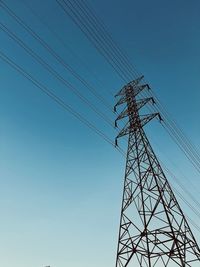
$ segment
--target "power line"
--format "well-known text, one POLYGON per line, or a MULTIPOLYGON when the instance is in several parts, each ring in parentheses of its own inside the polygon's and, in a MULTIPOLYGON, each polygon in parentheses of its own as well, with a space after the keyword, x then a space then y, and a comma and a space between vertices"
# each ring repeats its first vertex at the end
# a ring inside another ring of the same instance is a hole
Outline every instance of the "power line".
POLYGON ((171 133, 169 129, 163 124, 162 125, 164 128, 168 133, 172 139, 177 145, 189 161, 200 174, 200 163, 195 159, 193 155, 191 156, 190 150, 188 153, 187 151, 183 145, 181 141, 181 143, 179 143, 179 139, 177 139, 177 137, 172 134, 174 133, 171 133))
MULTIPOLYGON (((161 161, 163 167, 167 172, 174 180, 178 185, 184 192, 195 204, 199 210, 200 213, 200 203, 195 197, 188 189, 184 184, 179 181, 181 180, 177 178, 175 174, 170 171, 164 163, 160 160, 160 163, 161 161)), ((186 179, 190 184, 193 188, 197 190, 197 188, 193 185, 192 180, 187 177, 182 173, 181 172, 181 177, 186 179)), ((172 158, 166 157, 168 156, 159 148, 159 149, 162 153, 169 161, 172 164, 177 168, 178 167, 174 165, 176 164, 170 159, 172 158)), ((157 146, 158 148, 158 144, 156 144, 155 140, 153 140, 154 142, 157 146)))
MULTIPOLYGON (((91 76, 94 77, 97 82, 100 86, 100 90, 105 87, 105 85, 102 80, 98 77, 94 71, 89 65, 86 60, 85 60, 73 50, 71 46, 57 33, 59 32, 55 30, 51 27, 49 25, 44 19, 44 18, 39 15, 37 11, 33 8, 31 6, 26 0, 21 0, 21 1, 26 8, 27 9, 31 12, 34 16, 57 40, 65 49, 70 50, 70 53, 73 54, 73 58, 76 58, 79 62, 79 64, 84 66, 84 69, 87 69, 88 73, 90 73, 91 76)), ((96 89, 96 92, 99 96, 107 105, 110 110, 110 105, 106 98, 102 96, 99 92, 99 90, 97 91, 96 89)), ((113 93, 109 90, 107 89, 108 94, 113 97, 113 93)))
POLYGON ((96 15, 93 11, 91 7, 88 5, 86 1, 84 1, 74 0, 73 3, 76 3, 77 6, 83 14, 86 19, 88 20, 88 24, 93 25, 93 28, 96 32, 102 39, 106 45, 107 49, 110 51, 111 55, 117 59, 118 64, 122 66, 125 70, 126 73, 129 73, 129 79, 138 78, 136 77, 140 75, 133 69, 133 67, 128 58, 129 57, 126 57, 124 53, 119 47, 113 39, 111 35, 108 31, 105 25, 96 15))
MULTIPOLYGON (((76 1, 67 3, 65 0, 62 0, 62 5, 60 0, 56 0, 62 7, 68 15, 74 21, 76 21, 77 26, 82 29, 82 31, 88 38, 93 44, 96 48, 96 41, 101 42, 101 46, 103 46, 104 50, 109 47, 115 48, 114 47, 113 43, 108 40, 110 39, 106 37, 105 30, 103 34, 102 33, 103 31, 101 27, 97 28, 98 24, 96 19, 89 17, 89 13, 86 8, 89 5, 82 5, 81 7, 80 1, 76 1), (92 35, 95 35, 98 40, 94 39, 92 35), (81 15, 81 19, 79 18, 77 14, 81 15), (106 45, 105 42, 110 44, 110 46, 106 45), (66 6, 70 10, 66 11, 66 6), (85 17, 84 19, 83 14, 85 17), (73 4, 76 3, 76 7, 75 4, 73 4), (82 10, 82 15, 81 13, 82 10)), ((167 131, 172 138, 189 160, 198 172, 200 172, 200 155, 190 143, 184 135, 178 128, 168 116, 160 102, 156 97, 158 103, 158 107, 160 107, 162 112, 161 111, 162 116, 163 114, 164 122, 169 131, 167 131)), ((119 56, 119 53, 115 53, 114 56, 111 50, 110 55, 115 65, 118 69, 122 71, 122 75, 125 70, 120 67, 125 61, 121 59, 116 60, 116 55, 119 56), (120 66, 118 65, 120 61, 120 66)), ((126 73, 132 75, 131 68, 126 69, 126 73)), ((107 61, 107 55, 101 52, 101 53, 107 61)), ((125 57, 123 53, 122 51, 122 57, 125 57)))
MULTIPOLYGON (((128 75, 127 68, 128 70, 128 65, 124 64, 124 60, 118 55, 119 51, 116 54, 116 48, 110 40, 108 39, 106 34, 104 34, 104 31, 102 31, 100 23, 94 18, 81 2, 76 0, 72 1, 69 0, 69 2, 74 10, 77 6, 77 9, 82 20, 87 26, 87 28, 90 28, 92 33, 100 40, 101 40, 105 43, 104 44, 106 51, 109 51, 110 55, 115 61, 119 69, 123 72, 127 78, 128 76, 128 80, 133 79, 133 77, 128 75)), ((66 3, 66 1, 64 0, 63 1, 66 3)))
POLYGON ((101 131, 94 125, 86 119, 79 113, 72 108, 71 106, 66 103, 49 89, 41 83, 38 81, 31 75, 27 72, 21 67, 8 57, 1 51, 0 52, 0 58, 14 69, 28 80, 37 87, 44 93, 60 106, 64 109, 70 113, 80 121, 88 127, 102 138, 107 142, 113 146, 115 147, 115 146, 112 140, 101 131))
MULTIPOLYGON (((198 209, 199 215, 200 213, 200 203, 195 197, 188 189, 184 184, 180 182, 180 178, 179 180, 176 175, 171 171, 169 169, 160 159, 160 162, 165 170, 169 175, 177 184, 184 192, 194 203, 198 209)), ((176 168, 178 167, 174 165, 176 164, 168 157, 167 156, 165 152, 163 152, 154 139, 153 141, 155 145, 156 143, 157 149, 158 147, 160 151, 167 158, 169 162, 175 166, 176 168)), ((183 174, 181 174, 181 177, 185 177, 186 181, 187 179, 191 185, 196 189, 195 186, 193 186, 192 180, 188 178, 183 174)), ((193 207, 193 206, 191 203, 190 205, 193 207)))
MULTIPOLYGON (((58 73, 48 64, 31 49, 21 40, 15 35, 10 31, 2 24, 1 26, 4 31, 5 32, 14 40, 33 57, 45 68, 55 77, 61 81, 66 86, 69 88, 80 98, 88 105, 90 106, 90 108, 103 118, 112 128, 113 124, 111 120, 104 114, 100 111, 89 101, 75 88, 58 73)), ((52 55, 63 65, 63 61, 49 45, 35 32, 20 19, 6 4, 2 2, 3 6, 3 7, 8 14, 13 18, 34 38, 52 55)), ((107 105, 108 108, 113 111, 111 107, 107 105)), ((81 80, 84 85, 88 82, 84 82, 81 80)), ((66 67, 65 61, 64 63, 64 67, 66 67)), ((77 78, 80 80, 80 77, 77 78)))
POLYGON ((102 118, 112 127, 113 127, 113 123, 112 122, 105 114, 100 111, 84 96, 71 84, 56 71, 45 61, 39 56, 30 48, 20 39, 5 26, 4 24, 0 23, 0 28, 22 48, 31 56, 41 65, 57 79, 66 87, 71 90, 86 104, 98 115, 102 118))
POLYGON ((95 88, 91 85, 82 77, 64 60, 57 54, 55 50, 50 47, 34 30, 29 26, 18 16, 2 1, 1 0, 0 4, 5 11, 10 16, 23 28, 35 39, 55 58, 64 68, 68 71, 78 80, 98 99, 103 103, 105 107, 112 111, 112 110, 109 105, 101 95, 97 92, 95 88))
POLYGON ((115 59, 112 58, 109 53, 106 49, 102 44, 101 39, 99 41, 99 37, 95 34, 93 32, 88 26, 86 23, 82 22, 77 12, 76 13, 70 5, 71 4, 64 1, 62 1, 62 4, 60 0, 56 0, 56 1, 62 9, 66 14, 66 15, 70 17, 77 26, 84 34, 87 38, 88 40, 92 42, 95 47, 98 51, 106 60, 113 68, 120 78, 125 82, 128 80, 125 73, 120 68, 118 65, 116 65, 115 59))

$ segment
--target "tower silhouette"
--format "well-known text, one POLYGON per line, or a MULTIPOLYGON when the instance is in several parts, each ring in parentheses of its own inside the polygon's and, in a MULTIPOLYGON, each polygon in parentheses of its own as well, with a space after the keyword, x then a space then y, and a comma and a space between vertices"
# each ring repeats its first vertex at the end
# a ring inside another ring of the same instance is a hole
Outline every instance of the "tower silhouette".
POLYGON ((200 250, 188 223, 178 203, 170 185, 154 152, 150 144, 143 128, 149 121, 156 117, 162 120, 159 113, 145 115, 141 115, 139 111, 143 106, 149 102, 155 103, 153 98, 137 99, 141 91, 149 88, 148 84, 141 84, 143 76, 125 85, 116 95, 117 100, 118 100, 114 108, 116 112, 117 106, 126 105, 115 121, 117 127, 118 120, 128 118, 125 127, 121 130, 116 138, 116 145, 118 145, 117 139, 128 134, 128 144, 123 195, 120 224, 117 253, 116 267, 175 267, 179 266, 190 267, 200 267, 200 250))

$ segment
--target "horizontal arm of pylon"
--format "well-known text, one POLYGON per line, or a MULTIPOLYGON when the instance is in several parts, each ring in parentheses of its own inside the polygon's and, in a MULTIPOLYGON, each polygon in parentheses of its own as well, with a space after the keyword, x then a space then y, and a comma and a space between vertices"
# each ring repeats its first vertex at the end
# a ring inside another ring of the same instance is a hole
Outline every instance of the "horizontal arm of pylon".
POLYGON ((159 113, 152 113, 154 114, 145 115, 141 115, 140 117, 140 121, 136 121, 133 125, 130 126, 130 122, 127 122, 127 123, 121 131, 120 131, 115 140, 115 144, 117 145, 117 139, 124 136, 129 134, 133 132, 139 128, 141 128, 149 122, 156 117, 158 117, 161 122, 162 120, 162 119, 159 113))
MULTIPOLYGON (((151 98, 147 98, 139 100, 138 100, 136 104, 137 104, 137 110, 139 110, 145 105, 149 102, 151 101, 154 105, 155 103, 155 102, 153 98, 154 97, 149 97, 151 98)), ((127 108, 121 112, 115 121, 115 125, 117 128, 117 121, 122 119, 128 116, 129 116, 131 111, 127 108)))
MULTIPOLYGON (((116 107, 125 103, 129 100, 127 99, 131 96, 127 96, 126 91, 127 89, 128 91, 128 87, 127 87, 123 90, 125 90, 124 95, 123 93, 121 97, 118 101, 114 107, 114 111, 116 112, 116 107)), ((145 85, 140 85, 134 88, 135 87, 132 87, 133 89, 132 88, 133 92, 133 96, 135 97, 142 91, 146 88, 149 90, 150 88, 148 84, 143 84, 145 85)))
POLYGON ((149 122, 156 117, 158 117, 159 120, 162 121, 162 117, 161 117, 160 113, 152 113, 154 114, 145 115, 141 115, 140 117, 141 121, 141 125, 142 127, 148 123, 149 122))
POLYGON ((128 100, 126 95, 123 95, 118 101, 115 105, 114 108, 115 113, 116 111, 116 107, 127 102, 127 100, 128 100))
POLYGON ((139 84, 140 82, 144 77, 144 75, 142 75, 142 76, 130 82, 121 89, 115 96, 116 97, 122 95, 126 94, 125 93, 125 91, 126 87, 130 85, 135 86, 139 84))

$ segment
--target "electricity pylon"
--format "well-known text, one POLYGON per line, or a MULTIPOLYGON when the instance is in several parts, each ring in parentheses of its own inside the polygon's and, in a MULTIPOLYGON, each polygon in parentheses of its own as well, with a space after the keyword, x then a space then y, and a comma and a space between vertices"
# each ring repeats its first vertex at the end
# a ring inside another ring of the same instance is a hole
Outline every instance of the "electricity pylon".
POLYGON ((140 115, 139 111, 143 106, 149 102, 155 103, 153 98, 137 99, 141 91, 149 88, 148 84, 141 84, 142 76, 123 87, 116 95, 118 101, 114 107, 115 111, 119 105, 126 105, 123 110, 118 116, 115 122, 117 127, 117 121, 123 119, 127 118, 127 122, 116 138, 116 146, 118 138, 123 136, 128 135, 128 144, 125 175, 119 234, 117 252, 116 267, 175 267, 179 266, 184 267, 200 267, 200 250, 188 223, 178 203, 170 185, 148 140, 143 128, 149 121, 156 117, 162 120, 159 113, 144 115, 140 115))

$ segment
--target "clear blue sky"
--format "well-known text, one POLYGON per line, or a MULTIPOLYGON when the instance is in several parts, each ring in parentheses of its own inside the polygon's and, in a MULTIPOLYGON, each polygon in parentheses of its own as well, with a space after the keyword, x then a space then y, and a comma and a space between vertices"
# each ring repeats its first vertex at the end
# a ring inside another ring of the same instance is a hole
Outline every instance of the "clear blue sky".
MULTIPOLYGON (((0 60, 0 145, 1 149, 0 158, 1 173, 0 178, 0 252, 0 267, 42 267, 48 265, 52 267, 91 267, 114 266, 116 250, 124 170, 124 158, 111 146, 72 116, 62 109, 9 66, 0 60)), ((196 0, 189 1, 177 0, 170 1, 156 0, 118 0, 104 1, 90 0, 89 3, 109 28, 114 38, 126 52, 138 70, 142 72, 166 107, 195 145, 200 147, 200 125, 199 121, 200 111, 200 22, 199 18, 200 2, 196 0)), ((8 6, 40 35, 68 62, 105 97, 112 107, 115 101, 113 96, 121 87, 123 83, 110 67, 72 22, 65 15, 54 0, 43 1, 17 0, 5 0, 8 6), (63 46, 26 6, 24 2, 29 4, 32 8, 57 34, 67 46, 63 46)), ((50 88, 114 140, 115 132, 99 118, 75 96, 38 64, 22 49, 1 31, 0 33, 0 49, 50 88)), ((196 189, 200 186, 199 176, 156 121, 147 126, 147 131, 156 151, 162 159, 196 197, 200 199, 196 189), (172 159, 178 170, 168 159, 172 159), (182 178, 181 172, 188 176, 182 178), (187 177, 196 188, 192 187, 187 177)), ((32 38, 0 8, 1 22, 14 32, 72 83, 100 109, 114 121, 114 116, 61 66, 32 38)), ((200 223, 193 213, 180 201, 185 211, 198 224, 200 223)), ((199 233, 194 230, 196 238, 200 240, 199 233)))

